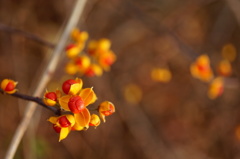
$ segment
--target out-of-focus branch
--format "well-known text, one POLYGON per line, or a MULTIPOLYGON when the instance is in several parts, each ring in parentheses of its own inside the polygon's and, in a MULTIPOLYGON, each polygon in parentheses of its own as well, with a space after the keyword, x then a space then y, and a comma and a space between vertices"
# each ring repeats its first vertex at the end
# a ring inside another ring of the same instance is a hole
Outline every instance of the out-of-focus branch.
POLYGON ((234 14, 236 18, 239 25, 240 25, 240 9, 239 11, 240 5, 240 1, 238 0, 226 0, 226 1, 228 4, 230 8, 234 14))
MULTIPOLYGON (((10 95, 14 97, 15 97, 25 100, 34 102, 45 108, 50 110, 54 112, 54 114, 59 115, 60 115, 60 109, 58 109, 54 107, 47 106, 43 101, 42 98, 30 96, 28 95, 22 94, 18 92, 17 92, 13 94, 8 94, 10 95)), ((4 94, 4 92, 1 88, 0 91, 0 93, 4 94)))
MULTIPOLYGON (((46 86, 46 85, 50 80, 55 70, 60 59, 60 56, 62 52, 69 37, 71 30, 76 26, 83 11, 86 1, 87 0, 77 0, 72 13, 66 26, 60 38, 54 51, 53 52, 52 56, 42 74, 40 79, 39 80, 39 84, 37 85, 33 94, 33 96, 40 96, 41 94, 44 90, 46 86)), ((5 159, 11 159, 13 158, 19 144, 27 128, 36 109, 36 103, 30 102, 27 106, 24 116, 17 128, 14 135, 9 147, 9 148, 6 154, 5 159)))
POLYGON ((32 40, 46 46, 50 48, 54 48, 55 46, 55 45, 45 40, 44 40, 36 35, 33 34, 19 29, 11 27, 7 25, 0 23, 0 30, 5 32, 17 34, 24 36, 24 37, 32 40))

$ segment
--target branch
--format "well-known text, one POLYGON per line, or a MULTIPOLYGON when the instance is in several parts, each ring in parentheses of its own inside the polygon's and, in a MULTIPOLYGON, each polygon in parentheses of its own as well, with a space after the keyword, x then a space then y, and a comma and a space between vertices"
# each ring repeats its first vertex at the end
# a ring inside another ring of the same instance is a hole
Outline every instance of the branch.
MULTIPOLYGON (((35 96, 39 96, 43 92, 46 85, 50 80, 52 76, 55 71, 60 59, 60 56, 64 48, 69 36, 72 29, 76 26, 83 11, 86 1, 87 0, 77 0, 72 13, 66 26, 64 29, 62 34, 57 45, 54 50, 52 56, 43 72, 40 77, 39 79, 39 83, 35 89, 34 93, 32 94, 35 96)), ((5 159, 12 159, 14 156, 18 146, 34 114, 36 107, 35 103, 31 103, 29 102, 26 109, 25 113, 16 130, 12 140, 6 154, 5 159)))
MULTIPOLYGON (((60 109, 58 109, 54 107, 48 106, 43 102, 42 98, 36 97, 31 96, 23 94, 17 92, 12 94, 8 94, 6 95, 11 95, 11 96, 19 98, 24 100, 31 101, 32 101, 47 109, 48 109, 54 112, 54 114, 59 115, 61 115, 61 113, 60 109)), ((0 93, 5 94, 5 92, 1 89, 0 88, 0 93)))
POLYGON ((55 45, 42 39, 39 37, 31 33, 15 28, 11 27, 7 25, 3 24, 0 23, 0 30, 11 33, 14 33, 19 34, 25 37, 26 38, 30 39, 43 45, 45 45, 50 48, 54 48, 55 46, 55 45))
POLYGON ((239 8, 240 6, 240 2, 237 0, 226 0, 227 3, 229 7, 232 11, 235 16, 238 23, 240 26, 240 12, 239 8))

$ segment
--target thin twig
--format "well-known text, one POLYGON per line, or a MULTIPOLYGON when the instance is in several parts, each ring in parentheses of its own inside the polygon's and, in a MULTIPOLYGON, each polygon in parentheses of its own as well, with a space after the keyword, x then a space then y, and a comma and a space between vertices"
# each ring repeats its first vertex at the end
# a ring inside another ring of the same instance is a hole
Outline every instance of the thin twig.
MULTIPOLYGON (((77 0, 74 9, 70 18, 57 45, 47 66, 41 76, 39 84, 36 88, 34 94, 33 92, 33 96, 40 96, 42 92, 43 92, 46 85, 50 80, 55 70, 60 59, 60 56, 64 48, 69 36, 71 31, 77 24, 84 8, 86 1, 87 0, 77 0)), ((11 159, 13 158, 19 144, 28 126, 35 111, 36 107, 36 103, 30 102, 27 106, 24 116, 16 130, 13 138, 10 145, 5 157, 5 159, 11 159)))
POLYGON ((44 40, 38 36, 28 32, 15 28, 9 26, 4 24, 0 23, 0 30, 4 31, 5 32, 14 33, 19 34, 27 38, 37 42, 50 48, 54 48, 55 46, 55 45, 45 40, 44 40))
MULTIPOLYGON (((22 94, 18 92, 17 92, 13 94, 9 94, 7 95, 11 95, 11 96, 19 98, 25 100, 34 102, 45 108, 50 110, 54 112, 54 114, 59 115, 60 115, 60 109, 58 109, 55 107, 48 106, 44 103, 42 98, 30 96, 28 95, 22 94)), ((0 91, 0 93, 4 94, 4 92, 1 88, 0 91)))

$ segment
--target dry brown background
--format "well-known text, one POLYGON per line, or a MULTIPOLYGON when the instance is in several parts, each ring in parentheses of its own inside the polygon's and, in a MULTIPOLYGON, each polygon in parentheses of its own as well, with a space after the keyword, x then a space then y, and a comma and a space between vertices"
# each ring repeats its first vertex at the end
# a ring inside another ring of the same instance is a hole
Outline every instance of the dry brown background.
MULTIPOLYGON (((117 61, 112 67, 110 72, 104 73, 102 77, 84 78, 84 88, 93 86, 98 96, 97 106, 103 100, 111 100, 116 105, 116 113, 108 118, 106 123, 99 126, 96 130, 92 128, 83 132, 72 132, 66 139, 59 143, 57 134, 52 130, 51 125, 46 121, 53 113, 40 107, 34 117, 31 127, 21 143, 16 155, 16 159, 30 159, 34 158, 83 159, 159 159, 240 159, 240 142, 235 133, 236 129, 240 124, 239 74, 240 70, 239 55, 233 63, 233 75, 226 80, 226 86, 223 96, 215 100, 209 100, 206 94, 209 85, 191 77, 189 70, 189 66, 198 55, 205 53, 209 55, 214 69, 221 58, 221 48, 227 43, 233 43, 238 52, 240 37, 239 26, 240 6, 236 0, 99 0, 89 0, 85 8, 84 13, 79 24, 80 29, 88 31, 91 39, 98 39, 104 37, 111 39, 112 43, 112 50, 117 54, 117 61), (152 81, 150 77, 150 72, 153 67, 161 67, 168 66, 173 75, 172 80, 165 84, 152 81), (137 103, 129 103, 124 96, 124 90, 126 86, 133 83, 140 87, 142 91, 142 99, 137 103)), ((0 0, 0 79, 11 78, 19 82, 18 89, 22 93, 31 95, 33 85, 37 85, 36 81, 52 52, 52 48, 45 44, 40 43, 28 36, 27 32, 37 36, 49 43, 55 45, 66 23, 74 5, 75 0, 53 0, 43 1, 21 0, 0 0)), ((24 111, 26 102, 9 96, 0 95, 0 159, 4 156, 16 128, 24 111)), ((61 82, 70 77, 65 74, 63 70, 65 60, 63 58, 53 78, 47 87, 49 89, 60 87, 61 82)))

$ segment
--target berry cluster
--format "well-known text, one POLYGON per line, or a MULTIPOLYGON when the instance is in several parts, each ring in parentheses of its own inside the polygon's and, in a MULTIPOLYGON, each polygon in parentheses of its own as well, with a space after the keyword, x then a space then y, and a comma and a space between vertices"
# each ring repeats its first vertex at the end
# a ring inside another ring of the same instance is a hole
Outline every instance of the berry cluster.
POLYGON ((209 86, 208 92, 208 96, 210 99, 214 99, 222 95, 222 94, 224 90, 224 78, 232 75, 232 69, 231 62, 235 60, 236 55, 236 51, 233 45, 231 44, 226 44, 222 49, 222 55, 223 59, 218 63, 216 70, 217 75, 215 78, 214 72, 211 67, 210 60, 208 56, 209 55, 204 54, 200 56, 191 64, 190 69, 192 76, 204 82, 210 83, 209 86))
POLYGON ((79 131, 88 129, 90 125, 97 127, 100 123, 100 117, 105 123, 105 116, 109 116, 115 112, 115 108, 113 104, 109 101, 105 101, 100 104, 97 109, 99 116, 96 114, 91 114, 88 108, 87 108, 90 104, 94 103, 97 99, 96 95, 92 88, 82 88, 83 84, 81 79, 75 78, 77 79, 70 79, 65 81, 62 85, 62 93, 59 89, 54 92, 50 92, 46 91, 43 100, 46 105, 51 106, 59 106, 65 114, 60 116, 54 116, 49 118, 49 120, 53 125, 54 130, 58 133, 60 133, 59 141, 67 137, 70 132, 71 131, 75 130, 79 131))
POLYGON ((84 31, 79 31, 78 29, 74 29, 72 32, 71 37, 73 42, 69 44, 66 48, 66 53, 67 57, 71 60, 67 63, 65 69, 68 74, 74 75, 78 73, 82 75, 85 75, 90 77, 95 76, 101 76, 103 72, 103 70, 106 71, 110 70, 111 65, 115 62, 116 58, 116 57, 112 50, 110 50, 111 44, 110 40, 103 38, 99 40, 93 40, 89 41, 88 45, 85 51, 83 51, 85 47, 86 42, 88 38, 88 33, 84 31))

